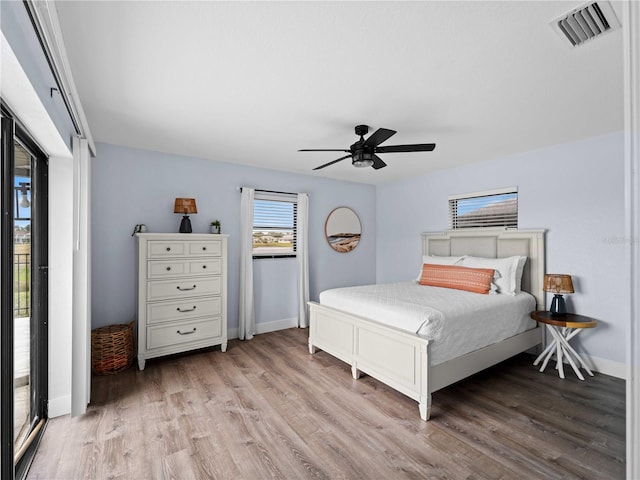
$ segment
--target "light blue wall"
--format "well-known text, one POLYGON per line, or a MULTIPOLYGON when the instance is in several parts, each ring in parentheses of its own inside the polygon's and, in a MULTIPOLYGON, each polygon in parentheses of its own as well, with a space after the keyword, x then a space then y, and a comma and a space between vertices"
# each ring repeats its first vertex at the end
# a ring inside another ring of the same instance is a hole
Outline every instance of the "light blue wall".
POLYGON ((31 22, 23 1, 0 1, 0 21, 2 32, 9 43, 15 55, 61 136, 71 151, 71 139, 76 132, 61 95, 57 92, 51 93, 51 87, 57 87, 56 83, 37 36, 31 22))
POLYGON ((415 278, 420 268, 420 233, 426 231, 440 231, 448 227, 448 195, 487 190, 500 187, 517 186, 519 191, 519 228, 546 228, 546 271, 552 273, 567 273, 573 276, 576 293, 566 297, 570 311, 593 317, 601 321, 596 329, 581 334, 583 348, 592 356, 625 363, 625 337, 629 314, 629 299, 619 282, 627 283, 628 268, 625 264, 624 171, 624 148, 622 132, 541 150, 533 151, 468 166, 441 171, 421 177, 379 186, 376 193, 377 217, 377 283, 401 281, 415 278))
MULTIPOLYGON (((420 268, 420 232, 447 229, 447 196, 509 186, 519 187, 519 228, 546 228, 546 271, 572 274, 577 292, 567 297, 570 310, 600 319, 599 327, 581 334, 581 346, 592 356, 624 364, 628 297, 616 284, 625 275, 623 134, 612 134, 445 171, 376 187, 307 176, 101 144, 93 164, 93 258, 92 269, 93 295, 93 327, 127 321, 135 315, 135 241, 130 235, 134 224, 146 223, 153 232, 176 232, 181 218, 171 212, 174 197, 191 196, 197 198, 199 213, 191 217, 195 232, 208 232, 208 223, 215 218, 222 220, 223 232, 231 235, 229 250, 229 329, 237 328, 239 250, 237 243, 239 228, 239 186, 250 186, 271 190, 308 192, 310 197, 310 287, 312 300, 324 289, 349 285, 401 281, 415 278, 420 268), (360 216, 363 227, 363 240, 352 254, 339 254, 330 249, 323 237, 324 222, 331 209, 343 205, 351 206, 360 216)), ((295 260, 254 260, 256 310, 259 323, 296 317, 295 280, 295 260)))
MULTIPOLYGON (((105 144, 97 144, 97 155, 92 164, 92 303, 93 327, 126 322, 135 316, 136 288, 135 241, 131 234, 135 224, 145 223, 151 232, 177 232, 182 217, 173 213, 173 202, 176 197, 196 197, 198 214, 190 216, 194 232, 207 233, 211 219, 220 219, 223 232, 231 235, 229 245, 229 294, 228 327, 237 329, 239 277, 239 219, 240 193, 237 187, 246 186, 269 190, 308 193, 310 214, 310 297, 316 301, 320 291, 333 287, 375 283, 375 186, 333 180, 194 158, 184 157, 105 144), (354 209, 360 217, 363 229, 362 240, 353 252, 346 254, 337 253, 328 246, 324 236, 324 221, 333 208, 346 205, 354 209)), ((261 259, 254 261, 257 322, 262 323, 296 317, 296 279, 295 261, 291 259, 261 259)))

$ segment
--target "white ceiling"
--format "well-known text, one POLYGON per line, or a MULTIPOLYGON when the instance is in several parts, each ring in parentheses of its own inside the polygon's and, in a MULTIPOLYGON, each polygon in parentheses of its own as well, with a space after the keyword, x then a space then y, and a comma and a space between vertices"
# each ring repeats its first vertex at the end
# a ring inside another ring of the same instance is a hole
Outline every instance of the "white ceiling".
MULTIPOLYGON (((376 184, 422 174, 430 171, 535 149, 623 129, 623 75, 621 30, 613 31, 574 49, 550 27, 549 22, 583 2, 538 1, 534 2, 477 1, 467 2, 183 2, 57 1, 57 10, 74 78, 95 141, 372 184, 376 184), (393 153, 381 155, 389 167, 379 170, 353 168, 348 160, 314 173, 311 168, 342 156, 338 153, 297 153, 299 148, 346 148, 357 139, 352 129, 358 124, 389 128, 399 132, 383 145, 436 142, 436 151, 424 153, 393 153)), ((621 10, 612 2, 619 19, 621 10)))

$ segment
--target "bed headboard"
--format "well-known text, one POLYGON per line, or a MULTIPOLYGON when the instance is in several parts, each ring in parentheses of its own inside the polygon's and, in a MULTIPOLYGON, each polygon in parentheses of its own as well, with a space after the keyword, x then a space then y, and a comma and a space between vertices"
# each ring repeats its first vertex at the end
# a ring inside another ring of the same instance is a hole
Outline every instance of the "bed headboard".
POLYGON ((447 256, 470 255, 488 258, 499 258, 517 255, 523 255, 528 257, 522 277, 522 290, 529 292, 536 298, 538 309, 545 309, 545 297, 543 289, 543 282, 545 270, 545 254, 544 229, 522 230, 475 229, 471 230, 449 230, 442 232, 428 232, 422 233, 422 256, 431 255, 447 256))

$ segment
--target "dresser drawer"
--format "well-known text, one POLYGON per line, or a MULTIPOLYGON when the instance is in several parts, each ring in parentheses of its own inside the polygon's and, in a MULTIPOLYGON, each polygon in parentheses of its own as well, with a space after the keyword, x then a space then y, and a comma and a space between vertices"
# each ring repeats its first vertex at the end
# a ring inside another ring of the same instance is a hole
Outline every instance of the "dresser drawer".
POLYGON ((169 276, 185 275, 189 275, 189 264, 185 261, 149 261, 147 270, 148 274, 148 278, 171 277, 169 276))
POLYGON ((149 279, 181 276, 204 275, 217 275, 221 273, 222 269, 222 263, 220 258, 202 258, 204 259, 192 260, 152 260, 148 261, 147 276, 149 279))
POLYGON ((187 249, 188 255, 193 256, 221 256, 221 242, 218 240, 213 240, 211 241, 191 241, 187 242, 187 249))
POLYGON ((221 278, 218 276, 203 278, 193 278, 181 280, 158 280, 147 282, 147 301, 153 301, 184 298, 197 296, 214 295, 219 295, 221 292, 221 278))
POLYGON ((147 317, 146 322, 149 324, 175 320, 181 320, 204 316, 220 315, 221 311, 221 297, 208 297, 206 298, 199 298, 171 301, 151 303, 147 304, 147 317))
POLYGON ((187 252, 185 246, 185 242, 181 241, 163 241, 157 240, 157 241, 148 241, 147 256, 149 258, 157 258, 168 257, 185 256, 187 252))
POLYGON ((222 325, 220 316, 206 319, 196 319, 184 322, 175 322, 147 327, 147 343, 146 348, 150 349, 170 346, 182 343, 199 341, 204 339, 220 337, 222 334, 222 325))
POLYGON ((210 258, 194 261, 189 261, 189 270, 190 274, 209 274, 211 275, 220 274, 222 270, 222 266, 221 259, 217 258, 210 258))

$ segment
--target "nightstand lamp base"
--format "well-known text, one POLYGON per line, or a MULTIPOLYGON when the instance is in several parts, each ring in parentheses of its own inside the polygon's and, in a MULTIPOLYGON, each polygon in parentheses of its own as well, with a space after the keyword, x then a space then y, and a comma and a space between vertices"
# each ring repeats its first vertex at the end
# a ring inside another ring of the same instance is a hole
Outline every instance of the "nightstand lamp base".
POLYGON ((554 316, 561 317, 565 317, 567 312, 566 305, 564 298, 561 294, 555 294, 552 301, 550 308, 550 313, 554 316))

